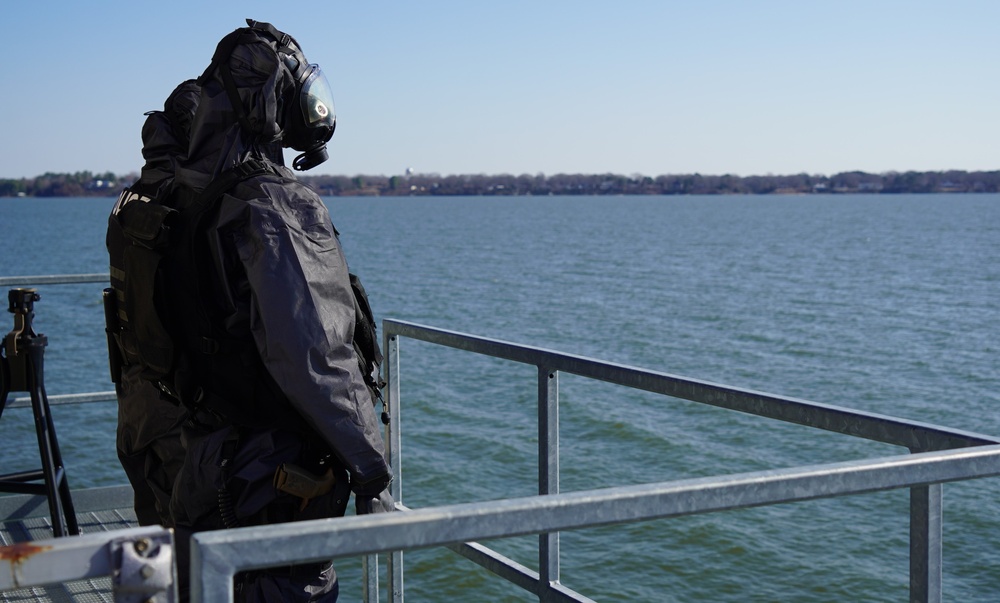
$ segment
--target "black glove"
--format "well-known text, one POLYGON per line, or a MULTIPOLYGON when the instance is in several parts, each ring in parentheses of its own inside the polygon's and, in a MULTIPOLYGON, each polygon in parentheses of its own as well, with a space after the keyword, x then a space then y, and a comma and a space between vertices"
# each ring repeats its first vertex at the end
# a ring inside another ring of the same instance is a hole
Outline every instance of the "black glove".
POLYGON ((391 472, 387 470, 386 472, 376 477, 362 482, 352 475, 352 488, 355 494, 356 513, 359 515, 371 513, 394 511, 394 501, 387 489, 393 477, 391 472))
POLYGON ((359 494, 355 494, 356 515, 360 515, 374 513, 382 513, 395 511, 395 503, 387 488, 376 496, 359 494))

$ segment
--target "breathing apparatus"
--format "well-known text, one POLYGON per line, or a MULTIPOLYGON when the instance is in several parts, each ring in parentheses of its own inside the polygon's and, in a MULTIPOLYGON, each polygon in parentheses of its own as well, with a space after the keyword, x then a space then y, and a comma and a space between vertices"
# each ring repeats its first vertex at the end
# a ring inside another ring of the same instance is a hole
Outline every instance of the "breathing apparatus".
POLYGON ((248 132, 254 131, 248 119, 228 62, 234 48, 249 36, 255 36, 255 32, 267 34, 276 42, 276 52, 279 59, 291 73, 295 82, 294 90, 285 98, 283 114, 278 117, 282 132, 281 145, 302 152, 293 161, 293 168, 300 171, 308 170, 328 160, 326 145, 335 131, 336 119, 331 85, 318 65, 308 63, 297 42, 289 35, 278 30, 271 24, 247 19, 248 28, 241 28, 220 41, 211 63, 198 81, 203 84, 217 67, 234 110, 243 128, 248 132))

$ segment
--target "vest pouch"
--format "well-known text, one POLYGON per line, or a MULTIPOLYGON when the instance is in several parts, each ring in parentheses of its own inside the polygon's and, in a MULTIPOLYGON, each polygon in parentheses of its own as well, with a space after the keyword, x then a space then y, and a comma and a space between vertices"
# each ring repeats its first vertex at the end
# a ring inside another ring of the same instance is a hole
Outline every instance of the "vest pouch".
POLYGON ((128 319, 129 339, 135 346, 135 351, 146 369, 144 377, 155 382, 159 381, 172 370, 174 355, 173 341, 163 321, 164 309, 157 307, 156 300, 165 298, 160 292, 162 285, 164 256, 170 244, 170 224, 177 211, 156 203, 133 202, 124 206, 116 216, 122 231, 129 244, 125 246, 123 256, 124 279, 123 288, 124 305, 128 319))
POLYGON ((133 243, 149 249, 162 250, 170 243, 170 225, 177 211, 161 204, 153 202, 133 202, 126 205, 118 212, 117 217, 124 233, 133 243))

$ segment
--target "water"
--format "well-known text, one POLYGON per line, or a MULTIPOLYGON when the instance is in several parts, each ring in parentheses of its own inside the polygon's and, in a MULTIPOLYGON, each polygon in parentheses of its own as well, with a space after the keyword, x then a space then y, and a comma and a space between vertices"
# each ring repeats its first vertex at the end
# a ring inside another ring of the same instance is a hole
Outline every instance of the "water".
MULTIPOLYGON (((1000 434, 1000 320, 1000 195, 868 196, 850 196, 327 199, 352 267, 365 280, 376 314, 749 388, 990 434, 1000 434)), ((562 582, 600 601, 905 601, 908 587, 908 494, 892 492, 566 533, 562 536, 562 582)), ((858 459, 902 453, 895 448, 563 376, 560 385, 562 491, 858 459)), ((404 501, 412 507, 534 494, 536 487, 535 369, 402 342, 404 501)), ((104 272, 103 231, 111 199, 0 199, 0 274, 104 272)), ((946 485, 944 503, 944 596, 949 601, 995 601, 1000 595, 1000 518, 996 511, 1000 479, 946 485)), ((49 393, 108 390, 98 285, 41 286, 35 326, 49 336, 45 378, 49 393)), ((114 404, 59 407, 54 412, 73 487, 124 483, 114 455, 114 404)), ((407 596, 414 601, 534 601, 445 550, 406 553, 407 596)), ((10 410, 3 417, 4 442, 31 442, 30 415, 10 410)), ((536 567, 533 537, 491 543, 529 567, 536 567)), ((358 600, 356 564, 340 563, 345 601, 358 600)), ((29 463, 6 446, 3 464, 29 463)))

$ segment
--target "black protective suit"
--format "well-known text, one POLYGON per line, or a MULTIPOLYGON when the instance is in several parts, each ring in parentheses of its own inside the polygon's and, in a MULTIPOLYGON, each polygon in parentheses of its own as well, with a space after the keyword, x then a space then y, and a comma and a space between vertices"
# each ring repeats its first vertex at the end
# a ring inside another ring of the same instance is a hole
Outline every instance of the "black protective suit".
MULTIPOLYGON (((181 313, 193 302, 235 345, 194 361, 208 367, 210 397, 223 400, 227 413, 206 410, 186 418, 182 409, 160 399, 155 389, 124 368, 119 389, 119 453, 135 488, 139 521, 158 521, 174 527, 178 536, 178 560, 183 598, 189 534, 201 530, 342 515, 353 489, 359 513, 391 510, 392 503, 386 489, 391 478, 370 392, 362 375, 354 347, 355 305, 347 265, 328 213, 320 198, 282 165, 281 144, 288 146, 301 85, 301 54, 288 60, 286 39, 276 39, 272 30, 253 27, 238 30, 237 44, 217 52, 213 64, 201 79, 196 99, 191 97, 192 83, 183 83, 168 101, 164 112, 151 114, 143 131, 145 165, 139 186, 179 198, 202 191, 222 173, 252 158, 266 165, 269 171, 240 182, 221 196, 198 243, 203 256, 195 296, 187 275, 174 275, 163 303, 181 313), (274 489, 274 470, 282 463, 294 463, 315 472, 331 470, 338 481, 328 494, 305 501, 274 489), (173 479, 167 510, 164 490, 173 479)), ((245 574, 236 584, 243 601, 336 600, 337 587, 332 565, 324 564, 245 574)))

